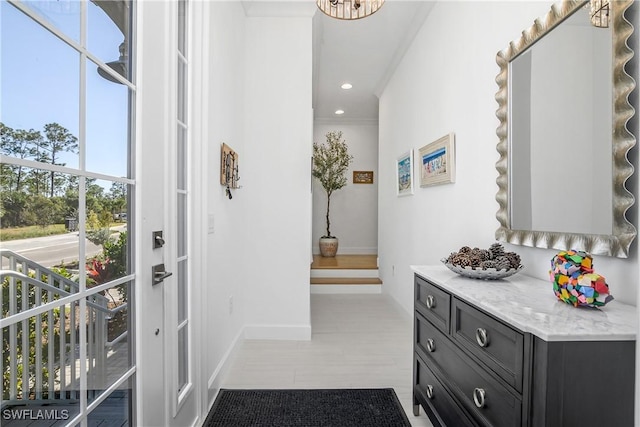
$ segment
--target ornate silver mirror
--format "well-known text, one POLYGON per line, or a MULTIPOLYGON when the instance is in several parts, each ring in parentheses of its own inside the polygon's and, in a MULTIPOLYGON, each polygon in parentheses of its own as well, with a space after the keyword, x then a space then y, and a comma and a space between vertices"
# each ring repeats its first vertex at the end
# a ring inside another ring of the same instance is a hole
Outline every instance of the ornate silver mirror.
POLYGON ((496 95, 500 125, 497 130, 500 159, 495 165, 499 173, 497 199, 499 206, 497 216, 500 226, 495 235, 496 239, 514 244, 545 248, 585 250, 593 254, 627 257, 631 243, 637 234, 635 227, 626 219, 625 213, 634 204, 634 198, 624 185, 634 171, 626 155, 635 144, 635 137, 627 130, 627 122, 635 113, 627 98, 635 86, 635 81, 623 69, 634 53, 626 43, 634 29, 623 15, 633 0, 610 1, 609 28, 597 27, 590 22, 589 2, 566 0, 552 6, 551 11, 496 55, 500 71, 496 79, 500 89, 496 95))

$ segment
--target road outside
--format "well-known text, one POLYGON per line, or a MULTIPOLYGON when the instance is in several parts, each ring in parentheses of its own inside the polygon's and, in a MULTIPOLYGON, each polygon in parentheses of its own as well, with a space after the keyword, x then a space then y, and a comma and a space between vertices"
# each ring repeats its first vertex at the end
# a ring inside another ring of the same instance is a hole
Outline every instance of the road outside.
MULTIPOLYGON (((79 259, 79 237, 78 232, 65 233, 66 234, 0 242, 0 248, 10 250, 19 254, 45 267, 51 267, 62 262, 68 263, 79 259)), ((99 254, 102 250, 101 246, 96 245, 86 240, 86 256, 89 257, 99 254)), ((126 230, 126 225, 114 227, 110 228, 116 235, 121 231, 126 230)), ((8 267, 3 259, 3 269, 8 267)))

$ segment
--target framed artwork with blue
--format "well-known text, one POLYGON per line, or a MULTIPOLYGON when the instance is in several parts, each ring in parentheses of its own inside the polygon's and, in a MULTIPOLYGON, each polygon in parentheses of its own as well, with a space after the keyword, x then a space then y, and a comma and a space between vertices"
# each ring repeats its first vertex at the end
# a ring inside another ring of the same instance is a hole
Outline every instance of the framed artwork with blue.
POLYGON ((455 182, 455 137, 454 133, 450 133, 419 149, 420 159, 419 163, 420 171, 420 186, 423 187, 433 185, 455 182))
POLYGON ((396 188, 398 196, 412 195, 414 190, 413 175, 413 150, 410 150, 398 157, 396 163, 396 188))

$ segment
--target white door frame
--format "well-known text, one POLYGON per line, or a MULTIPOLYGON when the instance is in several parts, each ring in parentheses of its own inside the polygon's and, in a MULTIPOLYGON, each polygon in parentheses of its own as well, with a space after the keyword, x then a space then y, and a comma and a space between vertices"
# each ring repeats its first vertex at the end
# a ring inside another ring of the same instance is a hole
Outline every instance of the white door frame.
MULTIPOLYGON (((174 369, 177 343, 169 327, 178 316, 174 313, 177 277, 175 251, 171 248, 175 243, 175 162, 174 149, 177 130, 176 121, 177 101, 176 97, 177 77, 176 51, 177 41, 177 2, 139 1, 138 5, 137 78, 139 85, 136 108, 137 133, 136 168, 137 189, 134 201, 137 209, 135 258, 138 275, 136 304, 137 346, 138 369, 136 402, 137 424, 146 426, 197 425, 202 417, 202 402, 206 400, 206 381, 201 381, 201 327, 200 286, 192 286, 189 305, 192 327, 189 339, 191 347, 188 377, 191 383, 186 389, 187 402, 180 402, 172 389, 178 376, 174 369), (165 263, 165 269, 175 274, 159 284, 152 285, 152 265, 165 263), (163 230, 166 247, 153 249, 152 232, 163 230)), ((191 284, 202 284, 202 270, 206 242, 199 231, 203 225, 203 209, 206 205, 204 184, 193 178, 201 175, 204 156, 201 151, 205 145, 195 146, 190 141, 203 141, 201 129, 193 125, 193 133, 189 137, 192 153, 188 168, 191 200, 188 210, 189 238, 189 273, 191 284)), ((203 123, 203 112, 193 107, 206 102, 201 90, 191 90, 195 85, 204 81, 201 72, 194 72, 195 66, 190 65, 188 96, 190 100, 188 110, 195 113, 190 120, 191 124, 203 123)), ((199 21, 192 19, 196 31, 205 15, 193 9, 209 8, 194 1, 190 8, 190 17, 203 16, 199 21)), ((195 64, 201 60, 197 45, 189 48, 195 64)), ((199 41, 199 37, 189 37, 189 45, 199 41)))

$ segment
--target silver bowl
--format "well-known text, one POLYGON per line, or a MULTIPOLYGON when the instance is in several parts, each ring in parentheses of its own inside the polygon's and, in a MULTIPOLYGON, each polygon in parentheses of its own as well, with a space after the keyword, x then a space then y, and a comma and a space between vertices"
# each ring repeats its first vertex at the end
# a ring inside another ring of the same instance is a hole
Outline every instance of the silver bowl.
POLYGON ((469 266, 464 267, 448 263, 446 257, 440 260, 447 268, 456 273, 463 276, 475 279, 484 280, 495 280, 505 278, 513 275, 522 270, 524 266, 520 264, 517 268, 503 269, 499 270, 495 268, 491 268, 483 269, 479 267, 474 268, 469 266))

